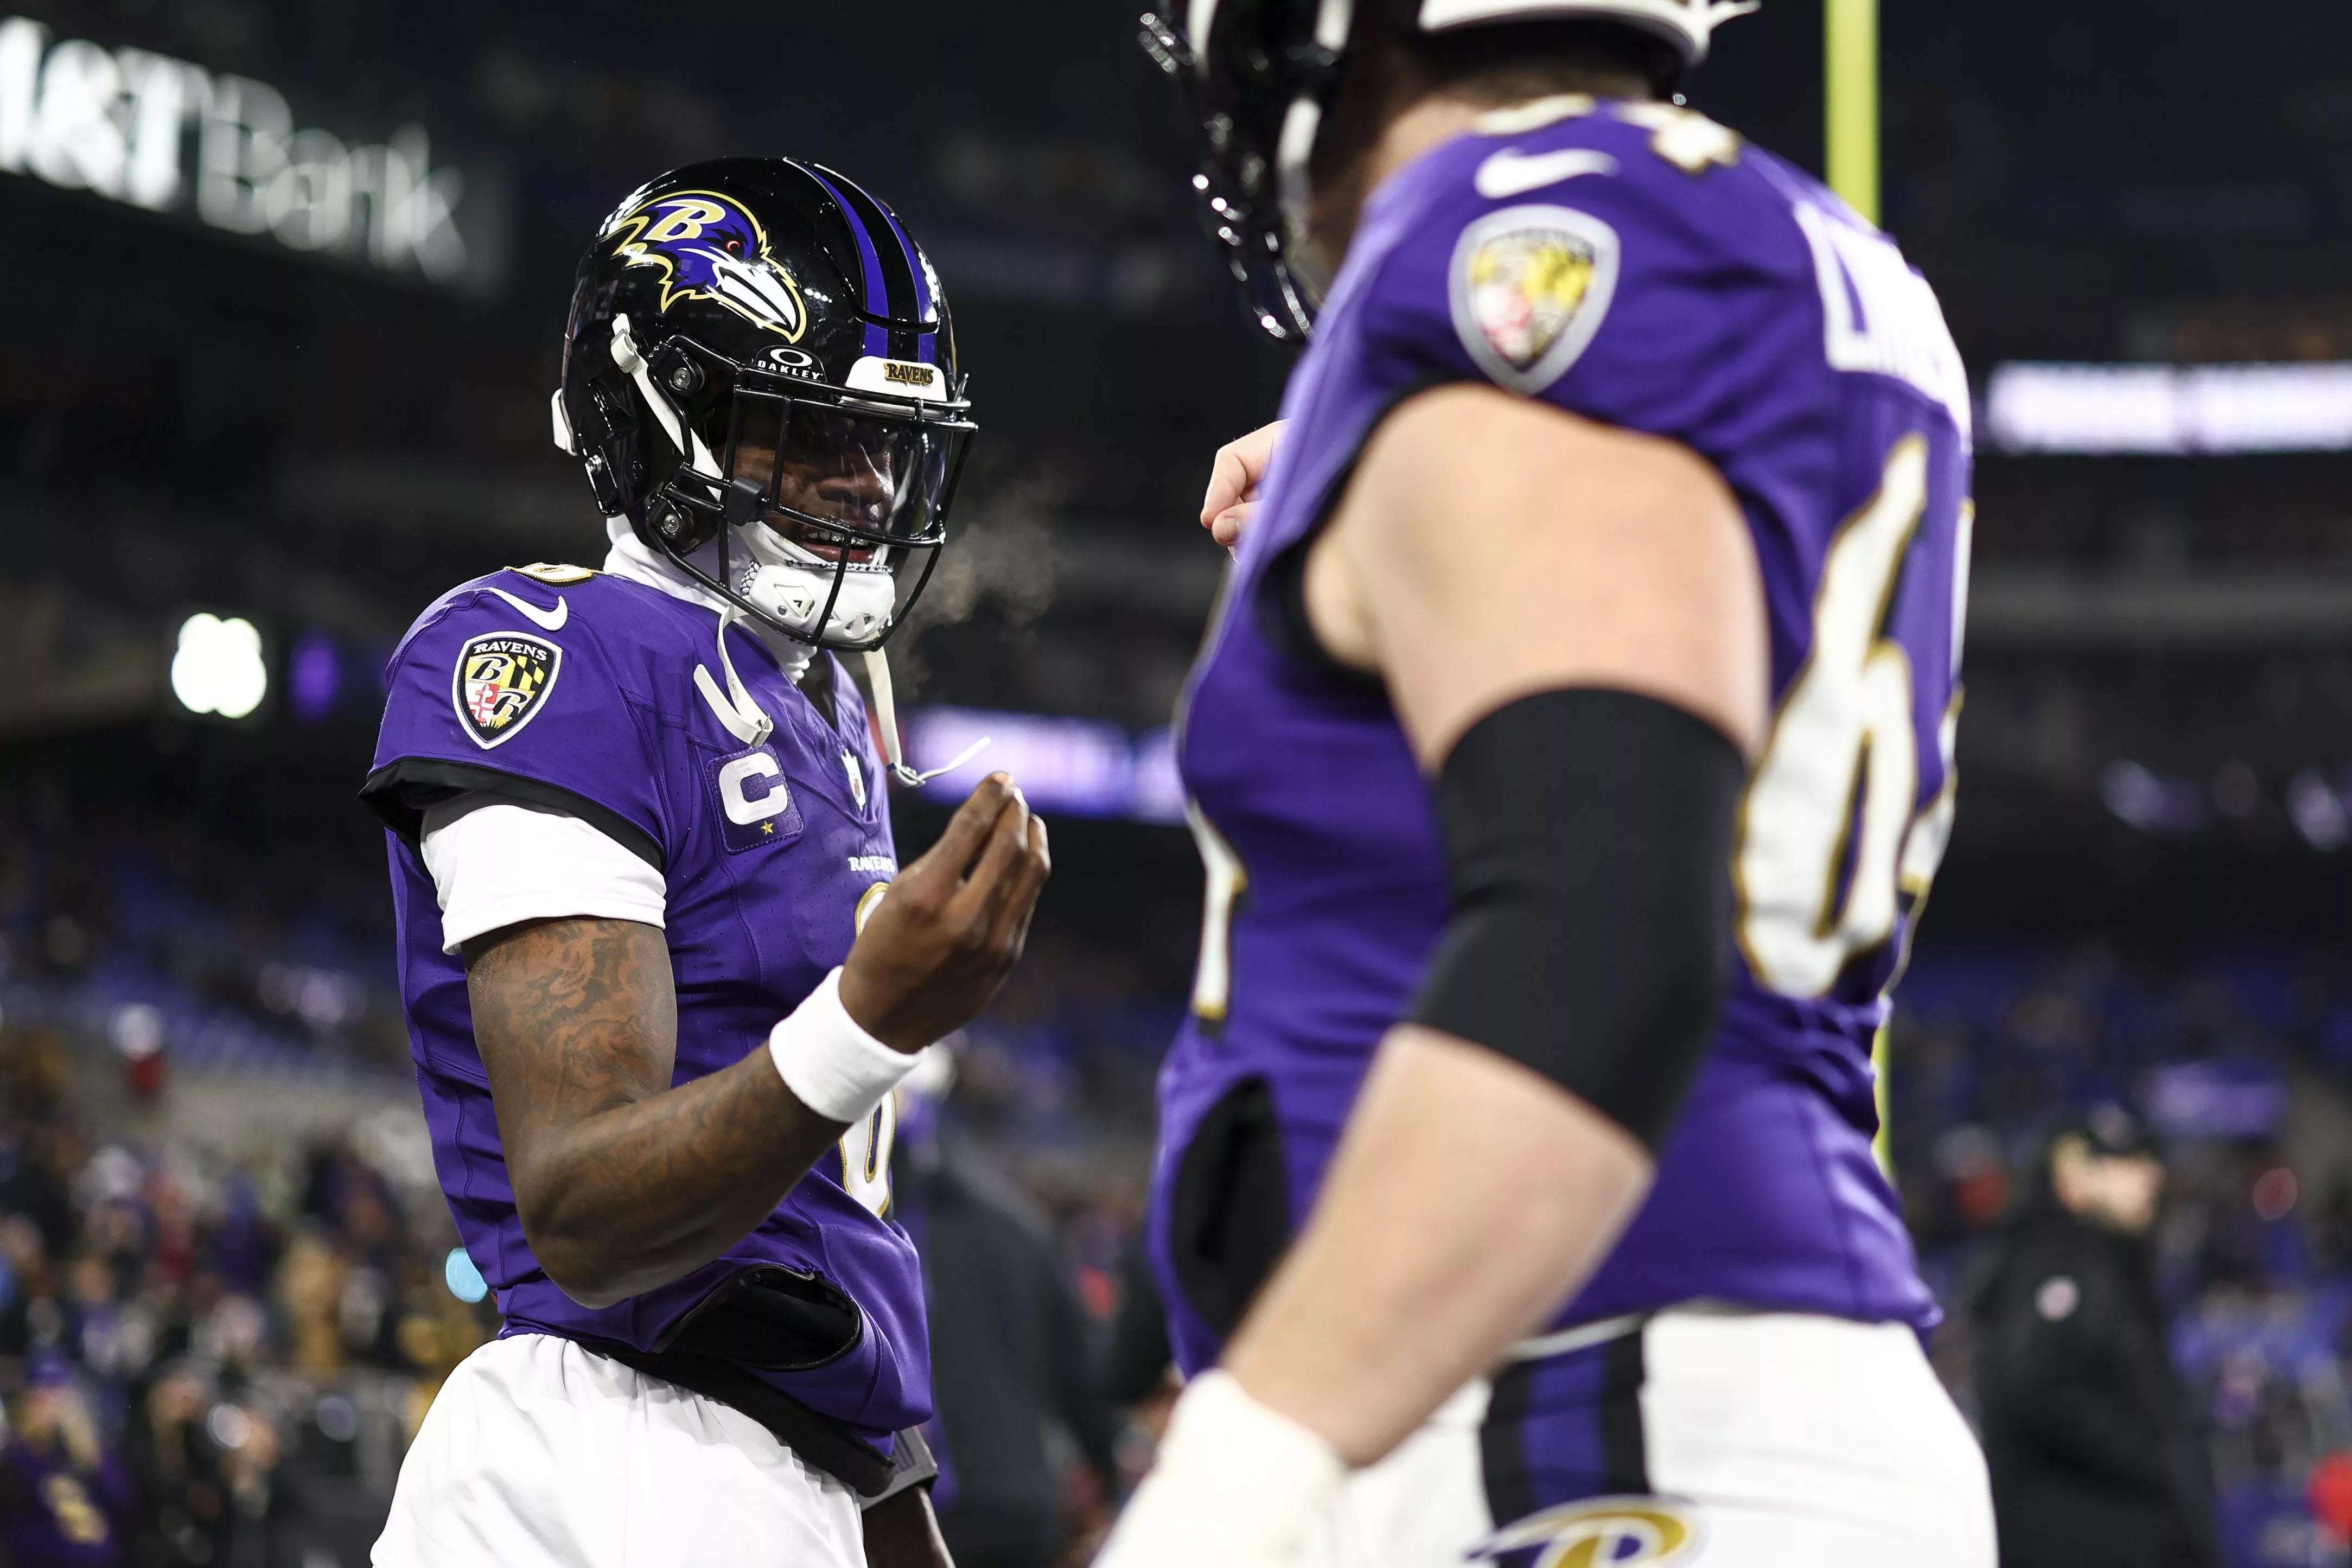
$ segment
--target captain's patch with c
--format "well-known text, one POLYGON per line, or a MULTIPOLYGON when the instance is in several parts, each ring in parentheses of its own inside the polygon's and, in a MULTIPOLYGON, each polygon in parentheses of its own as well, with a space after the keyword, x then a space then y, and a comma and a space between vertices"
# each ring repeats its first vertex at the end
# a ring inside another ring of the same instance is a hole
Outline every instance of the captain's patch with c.
POLYGON ((524 634, 502 633, 475 637, 461 646, 453 676, 453 702, 460 722, 477 744, 486 750, 496 747, 518 733, 541 710, 560 674, 562 649, 548 641, 524 634))
POLYGON ((708 767, 719 812, 719 829, 722 841, 730 855, 799 839, 805 824, 773 749, 763 745, 733 755, 714 759, 708 767))

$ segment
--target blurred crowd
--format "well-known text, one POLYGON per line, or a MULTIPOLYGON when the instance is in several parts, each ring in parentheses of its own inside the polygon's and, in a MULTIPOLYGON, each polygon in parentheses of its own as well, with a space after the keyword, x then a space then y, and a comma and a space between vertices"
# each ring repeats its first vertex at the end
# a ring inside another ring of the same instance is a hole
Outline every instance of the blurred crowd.
POLYGON ((2181 954, 2132 953, 2096 944, 2063 950, 1948 949, 1923 957, 1902 985, 1893 1034, 1892 1119, 1900 1184, 1923 1260, 1949 1312, 1936 1346, 1937 1363, 1972 1416, 1980 1415, 1979 1320, 1969 1307, 1986 1262, 2031 1205, 2048 1134, 2063 1119, 2103 1105, 2130 1106, 2146 1124, 2166 1171, 2162 1201, 2144 1244, 2173 1364, 2185 1382, 2228 1560, 2249 1568, 2310 1568, 2344 1563, 2352 1531, 2352 1404, 2343 1375, 2352 1353, 2352 954, 2327 946, 2181 954))
MULTIPOLYGON (((0 1376, 8 1425, 0 1457, 0 1536, 13 1563, 359 1563, 405 1441, 439 1377, 497 1324, 451 1234, 415 1133, 373 1130, 413 1095, 383 938, 377 867, 305 857, 266 821, 197 836, 159 815, 31 794, 0 803, 0 1376), (256 1138, 185 1114, 203 1083, 263 1086, 357 1106, 256 1138)), ((1929 945, 1905 981, 1892 1033, 1894 1142, 1904 1203, 1948 1314, 1937 1363, 1973 1416, 1979 1339, 1967 1300, 1982 1257, 2026 1204, 2053 1119, 2109 1102, 2136 1111, 2167 1167, 2165 1198, 2146 1239, 2173 1363, 2185 1383, 2231 1561, 2261 1568, 2343 1563, 2352 1518, 2352 952, 2323 946, 2171 954, 2112 948, 1929 945)), ((1026 1562, 1048 1562, 1097 1528, 1147 1453, 1153 1367, 1120 1331, 1151 1315, 1137 1258, 1157 1058, 1180 1021, 1181 918, 1165 942, 1107 943, 1094 906, 1039 929, 1028 962, 991 1015, 955 1043, 955 1089, 901 1155, 945 1226, 973 1225, 985 1268, 1019 1255, 1021 1300, 1056 1303, 1083 1368, 1053 1345, 1012 1346, 1017 1327, 942 1320, 942 1333, 981 1335, 968 1365, 1010 1357, 1038 1381, 1017 1477, 953 1460, 1003 1447, 996 1432, 945 1444, 971 1531, 1018 1494, 1026 1562)), ((1101 895, 1176 908, 1191 887, 1175 873, 1101 895)))
POLYGON ((347 1142, 255 1148, 235 1157, 182 1142, 150 1144, 89 1124, 74 1055, 105 1054, 106 1044, 52 1028, 0 1026, 0 1389, 8 1422, 0 1457, 0 1539, 10 1564, 300 1565, 362 1563, 403 1447, 446 1373, 494 1329, 478 1285, 447 1263, 448 1225, 347 1142))

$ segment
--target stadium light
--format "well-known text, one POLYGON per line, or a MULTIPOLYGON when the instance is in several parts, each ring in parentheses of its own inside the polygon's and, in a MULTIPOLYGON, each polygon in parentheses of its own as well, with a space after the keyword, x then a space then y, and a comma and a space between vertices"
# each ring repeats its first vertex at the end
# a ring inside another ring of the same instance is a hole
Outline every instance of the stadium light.
POLYGON ((287 661, 286 684, 289 706, 295 717, 304 723, 320 723, 332 713, 343 684, 342 658, 331 636, 313 626, 295 640, 287 661))
POLYGON ((1165 727, 1134 738, 1117 724, 1096 721, 940 706, 918 710, 907 716, 908 755, 919 771, 945 768, 983 738, 990 745, 924 785, 924 794, 944 803, 957 803, 986 773, 1002 768, 1020 781, 1025 797, 1037 808, 1077 816, 1111 817, 1165 824, 1182 821, 1183 792, 1176 770, 1171 732, 1165 727))
POLYGON ((2352 363, 2331 363, 2193 365, 2013 363, 1997 365, 1987 381, 1983 423, 1991 447, 2011 454, 2188 456, 2352 450, 2352 363))
POLYGON ((258 709, 268 691, 269 677, 260 630, 248 619, 201 612, 189 616, 180 626, 170 670, 170 684, 174 698, 187 712, 235 721, 247 718, 258 709))

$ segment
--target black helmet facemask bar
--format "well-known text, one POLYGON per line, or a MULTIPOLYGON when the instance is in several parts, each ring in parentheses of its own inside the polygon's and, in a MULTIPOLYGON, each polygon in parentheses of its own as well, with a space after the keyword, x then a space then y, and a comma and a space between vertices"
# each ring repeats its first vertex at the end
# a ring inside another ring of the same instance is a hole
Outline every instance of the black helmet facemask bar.
POLYGON ((646 357, 637 352, 625 318, 614 319, 612 351, 679 458, 666 479, 653 488, 634 522, 641 539, 687 576, 783 637, 839 651, 871 652, 884 646, 925 590, 945 540, 946 518, 975 428, 962 398, 938 402, 857 389, 743 366, 684 337, 669 338, 646 357), (792 566, 829 577, 824 598, 787 618, 749 597, 736 583, 734 529, 757 522, 772 529, 792 566), (916 582, 869 636, 844 637, 827 631, 845 584, 863 573, 890 576, 893 554, 916 551, 925 557, 916 582), (716 576, 690 558, 715 540, 719 556, 716 576), (719 455, 705 438, 705 430, 719 437, 719 455))
MULTIPOLYGON (((1197 51, 1207 41, 1190 39, 1155 13, 1141 16, 1139 43, 1177 88, 1200 142, 1201 164, 1192 182, 1200 202, 1202 223, 1244 293, 1245 309, 1261 330, 1279 342, 1304 343, 1320 303, 1319 293, 1298 271, 1290 230, 1303 219, 1303 212, 1285 214, 1284 170, 1274 167, 1237 123, 1231 108, 1212 101, 1197 51)), ((1301 126, 1310 142, 1323 92, 1337 74, 1339 52, 1318 44, 1303 46, 1282 64, 1297 77, 1297 92, 1286 107, 1286 120, 1303 108, 1310 112, 1301 126)), ((1287 193, 1303 208, 1304 191, 1287 193)), ((1307 149, 1291 149, 1302 165, 1307 149)))

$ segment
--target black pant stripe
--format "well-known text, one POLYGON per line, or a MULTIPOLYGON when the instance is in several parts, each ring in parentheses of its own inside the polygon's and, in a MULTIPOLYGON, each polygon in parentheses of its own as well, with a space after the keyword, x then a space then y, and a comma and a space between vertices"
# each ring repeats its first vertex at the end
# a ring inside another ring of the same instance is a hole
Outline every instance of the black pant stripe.
POLYGON ((1646 1461, 1646 1444, 1640 1401, 1645 1376, 1646 1322, 1642 1330, 1612 1341, 1605 1350, 1603 1391, 1601 1404, 1601 1442, 1604 1483, 1609 1492, 1619 1495, 1647 1495, 1652 1489, 1646 1461))
POLYGON ((1535 1490, 1525 1449, 1524 1419, 1530 1410, 1537 1363, 1520 1362, 1507 1368, 1494 1378, 1488 1410, 1480 1433, 1482 1475, 1491 1520, 1498 1527, 1515 1522, 1535 1510, 1535 1490))

